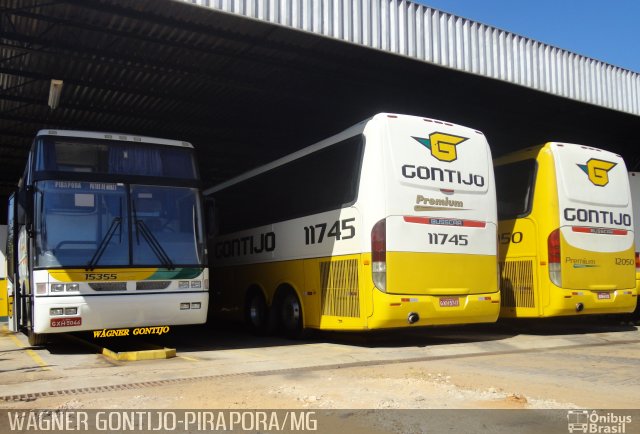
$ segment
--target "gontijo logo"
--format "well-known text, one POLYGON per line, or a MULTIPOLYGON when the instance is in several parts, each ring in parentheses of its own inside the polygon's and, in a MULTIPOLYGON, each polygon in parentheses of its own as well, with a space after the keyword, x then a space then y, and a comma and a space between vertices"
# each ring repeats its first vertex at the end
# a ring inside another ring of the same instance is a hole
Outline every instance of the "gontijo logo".
POLYGON ((429 135, 429 138, 412 137, 431 151, 432 156, 441 161, 450 162, 457 159, 457 151, 456 146, 469 139, 464 137, 456 136, 439 132, 434 132, 429 135))
POLYGON ((587 174, 589 179, 594 185, 599 186, 606 186, 609 181, 608 172, 618 164, 602 160, 591 158, 593 159, 588 160, 586 164, 577 164, 578 167, 587 174))

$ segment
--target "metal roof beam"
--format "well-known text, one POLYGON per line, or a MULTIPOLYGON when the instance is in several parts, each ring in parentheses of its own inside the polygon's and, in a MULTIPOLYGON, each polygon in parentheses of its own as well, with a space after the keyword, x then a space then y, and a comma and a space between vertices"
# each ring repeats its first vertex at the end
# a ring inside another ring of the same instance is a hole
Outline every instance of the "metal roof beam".
MULTIPOLYGON (((198 98, 187 96, 177 90, 173 93, 158 91, 151 91, 132 84, 125 85, 107 84, 103 82, 65 76, 64 81, 67 86, 71 85, 81 87, 125 94, 142 97, 148 97, 157 99, 159 104, 163 102, 166 104, 168 99, 174 102, 182 103, 186 106, 190 106, 193 112, 207 113, 211 111, 210 109, 212 102, 211 98, 198 98)), ((23 77, 35 80, 41 80, 47 82, 56 75, 55 71, 45 73, 21 69, 4 67, 0 66, 0 74, 12 75, 18 77, 23 77)), ((228 110, 237 109, 243 106, 231 100, 225 100, 224 103, 228 110)))
MULTIPOLYGON (((34 37, 19 34, 4 32, 3 39, 27 44, 30 46, 21 46, 0 42, 2 46, 19 51, 58 57, 62 56, 74 62, 86 62, 111 66, 126 70, 140 72, 150 75, 158 76, 160 68, 165 74, 170 74, 174 76, 183 76, 185 81, 192 83, 198 83, 207 82, 218 87, 227 87, 257 93, 257 92, 278 95, 276 91, 270 88, 266 89, 257 84, 249 84, 247 80, 238 80, 231 75, 216 71, 206 71, 201 68, 193 67, 182 64, 172 64, 167 61, 160 61, 152 59, 143 59, 120 52, 111 52, 56 41, 55 48, 51 46, 51 42, 45 39, 39 40, 34 37), (41 48, 34 48, 37 44, 41 48), (71 53, 78 53, 82 55, 76 55, 71 53)), ((156 95, 166 98, 178 94, 167 91, 165 92, 157 92, 156 95)), ((308 100, 302 95, 298 95, 298 99, 302 101, 308 100)), ((129 91, 138 90, 139 86, 131 86, 129 91)), ((181 87, 181 94, 184 94, 184 87, 181 87)))
MULTIPOLYGON (((238 38, 238 35, 225 32, 221 38, 228 39, 239 39, 244 43, 249 44, 245 50, 239 54, 235 51, 227 50, 219 46, 214 46, 210 43, 202 46, 163 39, 154 39, 123 30, 109 29, 102 27, 74 21, 50 17, 28 12, 16 12, 17 15, 52 23, 57 25, 85 30, 101 34, 107 34, 153 44, 164 47, 171 47, 182 50, 187 50, 209 56, 213 55, 222 58, 245 61, 248 57, 254 62, 318 77, 338 77, 343 80, 348 79, 352 85, 361 86, 361 81, 356 78, 362 74, 362 70, 344 65, 344 58, 325 52, 317 52, 315 56, 307 49, 300 49, 290 45, 274 44, 263 38, 238 38), (293 53, 303 58, 320 56, 325 59, 329 57, 335 57, 334 61, 340 63, 342 67, 339 72, 327 65, 335 64, 330 61, 314 63, 313 67, 303 67, 283 59, 276 59, 271 56, 267 57, 253 50, 254 46, 275 50, 281 53, 293 53), (350 70, 351 74, 347 74, 345 69, 350 70)), ((188 73, 201 75, 205 72, 209 74, 215 74, 216 81, 222 77, 228 81, 227 86, 265 90, 259 86, 248 86, 246 81, 239 82, 219 71, 203 71, 201 62, 192 67, 182 62, 173 64, 166 60, 158 61, 152 56, 144 58, 129 56, 124 52, 109 50, 110 46, 86 48, 76 45, 72 46, 56 40, 56 46, 75 52, 90 54, 94 56, 98 53, 100 58, 107 58, 111 61, 120 61, 120 66, 131 69, 136 69, 127 62, 143 63, 137 68, 142 68, 147 65, 164 68, 173 73, 188 73)), ((46 45, 46 41, 38 41, 31 38, 24 42, 46 45)), ((144 21, 156 21, 156 16, 144 15, 144 21)), ((204 35, 211 39, 211 29, 207 28, 200 36, 204 35)), ((78 5, 84 7, 90 7, 89 2, 82 2, 78 5)), ((182 30, 194 33, 192 25, 182 30)), ((171 20, 172 27, 180 27, 177 21, 171 20)), ((7 33, 8 38, 13 36, 7 33)))

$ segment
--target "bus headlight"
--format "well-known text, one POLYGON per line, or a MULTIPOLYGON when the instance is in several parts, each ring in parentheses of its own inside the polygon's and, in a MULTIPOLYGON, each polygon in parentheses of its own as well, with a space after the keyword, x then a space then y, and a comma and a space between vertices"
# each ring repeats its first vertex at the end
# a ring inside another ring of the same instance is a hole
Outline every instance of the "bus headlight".
POLYGON ((51 292, 62 292, 64 291, 64 287, 65 285, 61 283, 55 283, 51 284, 51 292))
POLYGON ((189 281, 179 281, 179 289, 187 289, 191 286, 190 285, 189 281))
POLYGON ((64 308, 64 314, 67 315, 77 315, 78 311, 78 308, 76 307, 66 307, 68 308, 64 308))
POLYGON ((50 311, 50 316, 56 316, 63 315, 63 308, 51 308, 50 311))
POLYGON ((72 283, 70 284, 66 284, 66 291, 78 291, 79 289, 79 284, 77 283, 72 283))

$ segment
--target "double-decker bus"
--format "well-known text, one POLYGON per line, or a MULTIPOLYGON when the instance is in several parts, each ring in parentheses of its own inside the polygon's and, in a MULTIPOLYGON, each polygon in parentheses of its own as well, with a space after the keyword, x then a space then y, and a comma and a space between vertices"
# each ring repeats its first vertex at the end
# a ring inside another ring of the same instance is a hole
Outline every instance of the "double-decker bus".
POLYGON ((574 144, 552 142, 506 155, 495 160, 495 171, 498 200, 499 230, 499 248, 502 300, 501 317, 545 317, 587 314, 624 313, 633 311, 636 303, 633 214, 628 177, 624 161, 619 155, 600 149, 574 144))
POLYGON ((245 321, 258 332, 276 330, 293 337, 305 329, 359 330, 467 323, 495 322, 499 312, 496 245, 497 214, 491 152, 482 132, 447 122, 420 117, 381 113, 325 140, 204 191, 213 204, 216 220, 209 249, 213 272, 214 313, 245 321))
POLYGON ((37 135, 29 152, 26 168, 15 193, 9 199, 7 253, 10 330, 26 332, 32 345, 43 344, 50 333, 147 326, 164 326, 205 323, 208 304, 208 277, 199 176, 192 146, 185 142, 146 137, 78 131, 42 130, 37 135))

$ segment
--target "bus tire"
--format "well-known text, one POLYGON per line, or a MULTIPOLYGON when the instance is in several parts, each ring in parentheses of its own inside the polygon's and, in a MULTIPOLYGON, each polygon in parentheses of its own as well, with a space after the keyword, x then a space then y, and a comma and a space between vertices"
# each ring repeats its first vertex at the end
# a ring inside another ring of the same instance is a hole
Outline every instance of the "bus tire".
POLYGON ((48 336, 45 334, 40 334, 36 333, 30 328, 28 331, 27 335, 28 341, 30 346, 41 346, 45 345, 48 341, 48 336))
POLYGON ((303 318, 302 307, 298 297, 294 291, 289 289, 283 295, 280 299, 277 305, 278 311, 278 324, 283 335, 288 338, 293 339, 298 339, 304 337, 303 318))
POLYGON ((248 291, 245 304, 245 322, 251 332, 258 335, 266 335, 269 331, 269 310, 267 306, 266 301, 261 291, 256 289, 248 291))

